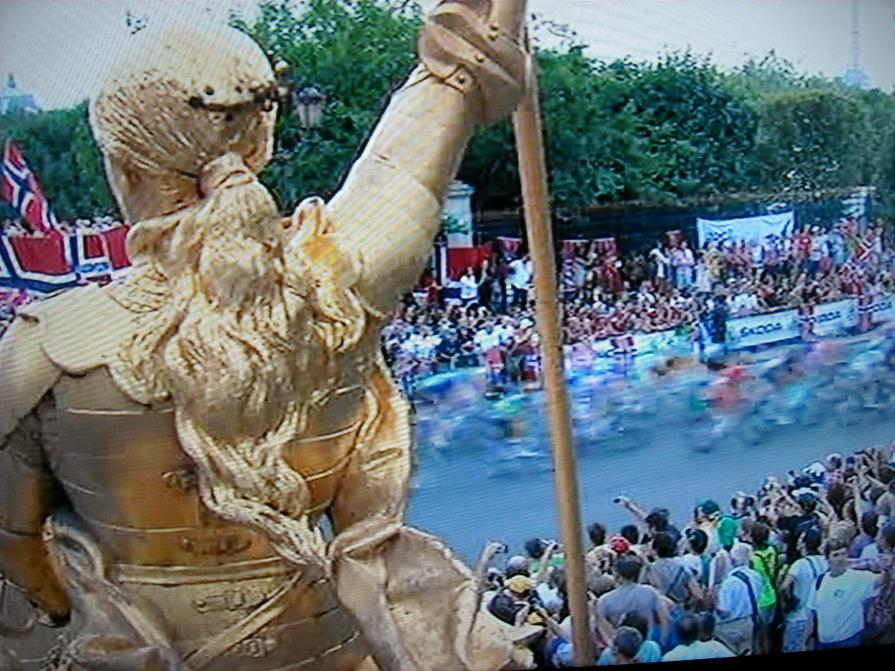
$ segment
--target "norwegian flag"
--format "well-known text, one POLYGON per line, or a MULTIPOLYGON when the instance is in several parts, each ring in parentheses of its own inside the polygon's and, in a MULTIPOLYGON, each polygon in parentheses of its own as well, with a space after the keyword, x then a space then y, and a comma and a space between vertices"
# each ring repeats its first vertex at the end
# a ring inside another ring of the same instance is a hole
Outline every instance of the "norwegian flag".
POLYGON ((856 236, 856 245, 853 253, 855 261, 862 263, 868 259, 872 252, 872 241, 860 236, 856 236))
POLYGON ((23 289, 33 294, 48 294, 92 281, 104 282, 119 277, 128 272, 130 264, 126 249, 127 227, 120 226, 100 233, 88 233, 76 232, 70 235, 55 233, 49 235, 11 236, 0 235, 0 288, 23 289))
POLYGON ((562 244, 561 253, 563 258, 566 259, 574 258, 577 254, 589 244, 589 240, 577 239, 571 239, 569 240, 562 240, 562 244))
POLYGON ((599 238, 594 240, 593 243, 597 251, 602 255, 606 255, 610 254, 614 256, 618 256, 618 249, 616 239, 613 237, 608 237, 606 238, 599 238))
POLYGON ((57 221, 33 174, 29 168, 18 146, 13 141, 7 141, 4 146, 2 164, 0 164, 0 197, 9 202, 19 214, 34 230, 49 233, 57 230, 57 221))

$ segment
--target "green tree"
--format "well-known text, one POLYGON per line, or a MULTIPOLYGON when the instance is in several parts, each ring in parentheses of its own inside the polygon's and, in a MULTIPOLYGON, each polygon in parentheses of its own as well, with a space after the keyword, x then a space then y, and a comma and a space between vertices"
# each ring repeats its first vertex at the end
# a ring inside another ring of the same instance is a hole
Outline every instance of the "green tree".
POLYGON ((22 114, 0 117, 0 144, 8 139, 15 141, 21 149, 29 166, 38 178, 40 184, 55 213, 61 221, 96 214, 112 214, 118 211, 104 176, 101 156, 93 140, 87 119, 86 102, 73 108, 36 114, 22 114))
MULTIPOLYGON (((534 42, 545 31, 562 39, 559 48, 537 51, 551 195, 558 215, 570 217, 594 204, 637 200, 660 204, 695 196, 747 191, 876 185, 883 211, 895 214, 895 98, 891 93, 856 91, 835 80, 804 76, 772 53, 727 74, 705 59, 686 53, 669 54, 652 65, 624 60, 605 62, 590 59, 572 31, 538 16, 533 23, 534 42)), ((275 156, 262 176, 287 212, 308 194, 331 198, 373 128, 390 94, 413 66, 421 14, 416 2, 393 0, 309 0, 300 6, 286 0, 267 0, 252 25, 234 23, 252 36, 271 59, 287 63, 286 81, 294 93, 312 84, 328 96, 321 124, 315 128, 302 130, 290 101, 280 109, 275 156)), ((30 116, 0 117, 0 138, 16 138, 60 217, 68 218, 115 211, 86 119, 86 107, 30 116)), ((518 171, 511 124, 505 122, 475 133, 460 169, 460 178, 476 187, 479 208, 517 207, 520 203, 518 171)))
POLYGON ((762 167, 761 181, 769 187, 780 187, 800 190, 839 186, 859 185, 866 173, 865 166, 869 159, 861 154, 867 121, 865 110, 855 97, 829 89, 807 88, 769 94, 762 100, 762 116, 758 135, 757 150, 762 167))
POLYGON ((293 93, 313 84, 328 97, 320 126, 312 129, 301 129, 293 106, 287 103, 278 120, 276 154, 261 177, 274 192, 283 208, 290 209, 305 196, 318 195, 327 198, 335 193, 345 173, 383 110, 383 103, 415 62, 415 43, 421 21, 419 8, 412 2, 385 4, 371 0, 310 0, 299 15, 290 2, 281 0, 261 4, 259 19, 250 26, 237 24, 258 42, 273 62, 282 61, 288 65, 287 82, 293 93))

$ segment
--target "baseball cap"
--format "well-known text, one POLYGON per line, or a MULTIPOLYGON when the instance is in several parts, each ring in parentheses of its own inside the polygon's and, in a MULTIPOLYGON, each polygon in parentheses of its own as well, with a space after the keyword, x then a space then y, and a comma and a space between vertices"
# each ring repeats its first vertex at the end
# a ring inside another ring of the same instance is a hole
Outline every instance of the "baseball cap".
POLYGON ((508 559, 506 566, 507 571, 513 570, 528 569, 528 560, 525 556, 517 555, 508 559))
POLYGON ((708 499, 699 504, 699 509, 701 513, 707 516, 710 516, 719 512, 720 512, 720 506, 714 500, 708 499))
POLYGON ((733 544, 736 539, 737 530, 739 525, 737 520, 730 516, 723 516, 719 522, 717 532, 718 540, 722 547, 727 547, 733 544))
POLYGON ((617 554, 623 554, 630 549, 630 542, 625 538, 619 535, 615 535, 609 539, 609 546, 611 550, 617 554))
POLYGON ((523 594, 531 591, 534 587, 534 583, 530 578, 521 575, 517 575, 505 581, 505 586, 512 592, 516 594, 523 594))

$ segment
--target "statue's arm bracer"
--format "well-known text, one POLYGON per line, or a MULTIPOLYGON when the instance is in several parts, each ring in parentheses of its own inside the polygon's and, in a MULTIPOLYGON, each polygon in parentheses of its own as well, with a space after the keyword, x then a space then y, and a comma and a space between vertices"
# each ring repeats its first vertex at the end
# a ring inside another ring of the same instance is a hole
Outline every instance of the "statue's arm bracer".
POLYGON ((36 409, 41 399, 54 385, 60 373, 42 351, 39 322, 20 316, 0 341, 0 378, 4 382, 0 390, 0 575, 25 590, 32 601, 55 617, 64 617, 68 611, 68 603, 51 567, 41 535, 44 521, 55 502, 58 489, 43 455, 40 421, 36 409))
POLYGON ((446 3, 429 19, 420 39, 420 64, 392 98, 360 158, 354 164, 343 186, 329 204, 329 213, 349 252, 358 253, 364 262, 359 292, 380 311, 389 311, 415 283, 431 251, 432 242, 440 226, 440 206, 476 124, 496 122, 514 108, 523 85, 528 61, 513 34, 518 34, 518 17, 510 16, 524 4, 515 0, 500 0, 489 15, 481 16, 466 5, 489 5, 483 2, 446 3))

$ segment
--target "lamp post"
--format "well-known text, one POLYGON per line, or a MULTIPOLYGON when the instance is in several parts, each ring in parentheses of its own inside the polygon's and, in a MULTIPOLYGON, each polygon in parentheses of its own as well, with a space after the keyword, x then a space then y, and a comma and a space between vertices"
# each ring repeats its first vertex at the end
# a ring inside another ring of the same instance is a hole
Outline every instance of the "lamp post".
POLYGON ((327 99, 326 95, 315 86, 310 84, 295 94, 289 71, 289 65, 283 60, 276 62, 275 70, 280 86, 282 95, 291 95, 292 112, 298 115, 300 127, 305 130, 317 127, 320 122, 327 99))
POLYGON ((316 87, 312 85, 301 90, 295 97, 295 109, 298 115, 300 124, 303 129, 308 129, 316 127, 319 123, 322 116, 324 106, 326 102, 326 96, 316 87))

